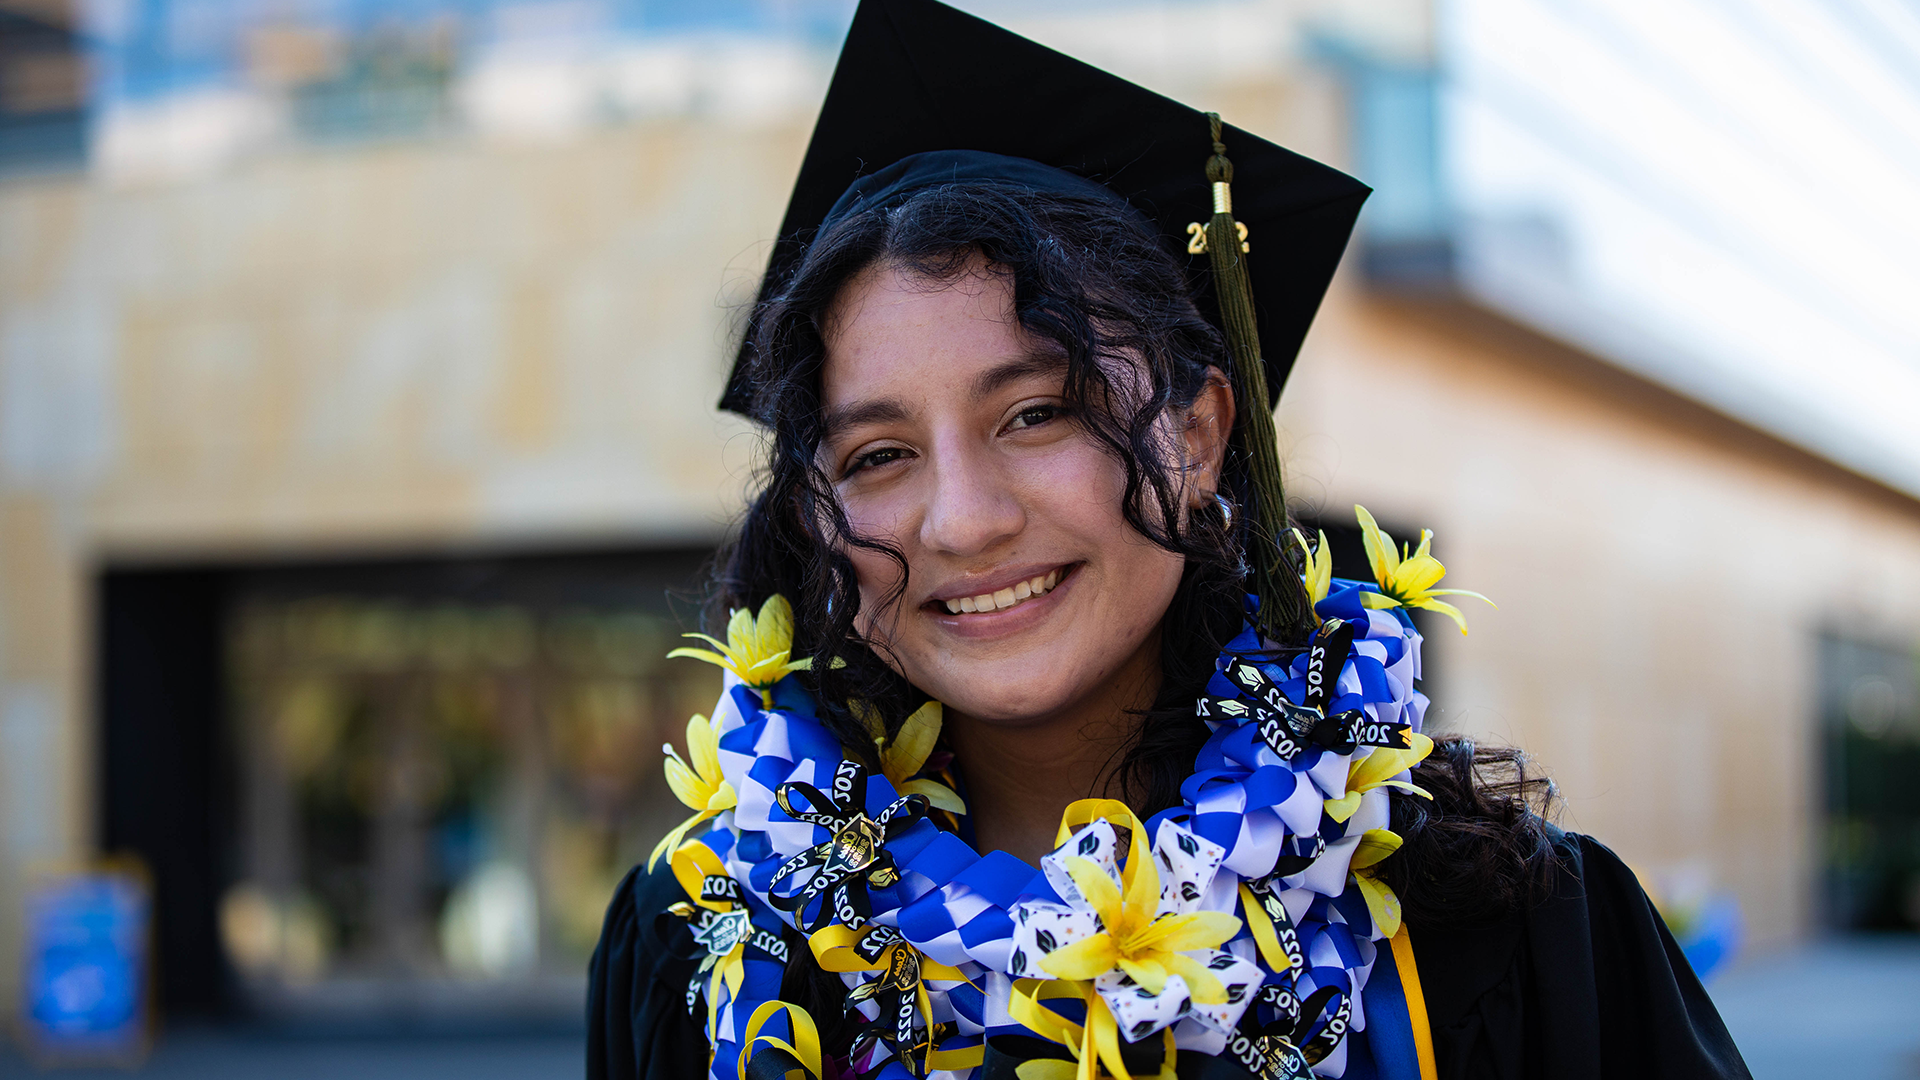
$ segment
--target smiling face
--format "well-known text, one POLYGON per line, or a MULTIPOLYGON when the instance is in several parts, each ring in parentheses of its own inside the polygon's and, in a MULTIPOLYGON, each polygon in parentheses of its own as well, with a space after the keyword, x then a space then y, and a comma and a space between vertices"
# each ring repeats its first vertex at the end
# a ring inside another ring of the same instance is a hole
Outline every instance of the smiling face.
MULTIPOLYGON (((1012 281, 977 262, 953 281, 930 281, 886 264, 866 271, 847 284, 829 315, 822 383, 825 432, 818 462, 832 480, 853 532, 896 548, 908 564, 904 592, 889 605, 901 569, 885 553, 850 548, 861 591, 860 630, 906 679, 941 702, 951 718, 1012 727, 1072 715, 1119 688, 1131 700, 1158 687, 1158 629, 1182 577, 1183 559, 1142 536, 1124 519, 1125 468, 1074 419, 1063 397, 1066 366, 1050 343, 1024 332, 1012 314, 1012 281)), ((1168 413, 1164 434, 1188 458, 1186 505, 1210 499, 1232 414, 1224 387, 1211 384, 1193 409, 1168 413)))

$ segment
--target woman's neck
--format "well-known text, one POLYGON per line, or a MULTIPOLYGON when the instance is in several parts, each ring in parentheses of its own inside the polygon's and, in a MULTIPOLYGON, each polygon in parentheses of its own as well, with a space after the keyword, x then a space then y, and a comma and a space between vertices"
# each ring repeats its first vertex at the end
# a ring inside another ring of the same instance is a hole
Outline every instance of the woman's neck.
POLYGON ((967 803, 979 851, 1002 850, 1038 867, 1040 857, 1053 850, 1058 824, 1067 805, 1083 798, 1122 798, 1123 778, 1118 767, 1138 734, 1142 713, 1151 706, 1160 687, 1159 636, 1156 632, 1097 692, 1052 715, 1012 723, 983 721, 948 710, 945 731, 965 782, 967 803))

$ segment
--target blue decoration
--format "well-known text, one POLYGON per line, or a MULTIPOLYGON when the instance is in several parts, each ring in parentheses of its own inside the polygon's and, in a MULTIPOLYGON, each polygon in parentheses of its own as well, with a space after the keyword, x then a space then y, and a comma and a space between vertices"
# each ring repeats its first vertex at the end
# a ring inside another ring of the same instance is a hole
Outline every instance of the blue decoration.
POLYGON ((144 1055, 149 1037, 150 900, 144 875, 134 870, 102 870, 59 876, 29 890, 26 902, 23 1017, 27 1044, 36 1057, 56 1061, 127 1061, 144 1055))

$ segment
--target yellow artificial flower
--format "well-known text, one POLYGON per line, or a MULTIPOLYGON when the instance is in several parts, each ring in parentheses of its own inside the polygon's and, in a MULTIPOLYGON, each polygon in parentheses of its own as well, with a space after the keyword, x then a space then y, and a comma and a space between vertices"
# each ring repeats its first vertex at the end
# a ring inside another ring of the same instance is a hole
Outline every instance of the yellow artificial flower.
POLYGON ((1159 874, 1150 858, 1140 858, 1137 850, 1126 868, 1132 879, 1126 882, 1125 893, 1097 863, 1074 855, 1066 860, 1067 871, 1100 921, 1101 932, 1048 953, 1038 965, 1061 980, 1092 980, 1118 966, 1148 992, 1160 994, 1170 973, 1182 976, 1197 1003, 1216 1004, 1226 1001, 1226 988, 1204 964, 1182 954, 1186 951, 1217 948, 1239 931, 1241 919, 1223 912, 1205 911, 1155 916, 1160 894, 1159 874))
MULTIPOLYGON (((1310 547, 1298 528, 1290 530, 1303 553, 1305 562, 1303 581, 1312 605, 1325 599, 1329 592, 1332 574, 1332 556, 1330 546, 1324 530, 1318 531, 1318 547, 1310 547)), ((1316 612, 1314 617, 1317 623, 1319 618, 1316 612)))
POLYGON ((674 794, 686 805, 696 811, 694 815, 668 833, 653 850, 649 860, 649 869, 656 865, 662 856, 678 849, 687 832, 696 825, 736 806, 735 789, 723 776, 718 756, 718 736, 709 720, 704 715, 696 714, 688 722, 686 734, 691 764, 681 758, 670 744, 664 745, 666 778, 674 794))
POLYGON ((1363 834, 1350 860, 1355 883, 1360 890, 1373 920, 1384 936, 1390 938, 1398 934, 1402 919, 1401 904, 1391 888, 1377 878, 1374 867, 1401 847, 1403 838, 1388 829, 1370 829, 1363 834))
MULTIPOLYGON (((1131 1080, 1122 1058, 1117 1020, 1093 980, 1117 969, 1129 975, 1145 993, 1164 993, 1168 976, 1179 974, 1194 1002, 1217 1004, 1226 999, 1226 988, 1215 973, 1183 952, 1215 949, 1239 931, 1241 920, 1228 913, 1206 911, 1157 915, 1162 880, 1145 840, 1145 826, 1123 802, 1092 798, 1071 803, 1062 816, 1055 843, 1065 844, 1077 828, 1100 818, 1129 833, 1129 853, 1117 880, 1097 863, 1081 857, 1068 857, 1064 863, 1081 896, 1070 905, 1095 914, 1101 932, 1066 946, 1048 951, 1037 964, 1056 979, 1017 979, 1007 1006, 1010 1016, 1036 1034, 1067 1047, 1074 1061, 1023 1062, 1019 1070, 1022 1080, 1095 1080, 1102 1075, 1131 1080), (1077 1023, 1041 1004, 1047 999, 1077 999, 1084 1004, 1084 1023, 1077 1023)), ((1171 1028, 1161 1032, 1167 1055, 1154 1080, 1174 1080, 1177 1050, 1171 1028)))
POLYGON ((1361 598, 1364 606, 1377 609, 1404 606, 1436 611, 1454 620, 1464 636, 1467 632, 1466 620, 1458 608, 1433 598, 1443 595, 1465 595, 1493 603, 1484 596, 1465 590, 1432 588, 1444 577, 1445 567, 1430 554, 1432 530, 1423 530, 1418 548, 1409 555, 1404 545, 1396 552, 1392 537, 1379 528, 1371 514, 1356 503, 1355 510, 1363 532, 1366 554, 1381 593, 1364 593, 1361 598))
POLYGON ((1325 800, 1326 813, 1336 822, 1345 823, 1358 810, 1363 793, 1382 787, 1393 787, 1431 800, 1431 794, 1411 782, 1391 779, 1425 759, 1435 746, 1426 734, 1411 733, 1412 748, 1408 749, 1377 747, 1367 756, 1351 763, 1345 794, 1342 798, 1325 800))
POLYGON ((922 770, 936 743, 943 721, 943 708, 938 701, 928 701, 909 716, 892 739, 887 738, 884 722, 872 707, 863 702, 851 702, 852 712, 866 729, 876 748, 882 773, 900 796, 915 794, 923 795, 932 806, 958 814, 966 814, 965 804, 952 789, 932 779, 912 779, 922 770))
POLYGON ((668 658, 689 657, 710 662, 731 671, 747 685, 761 692, 763 703, 772 708, 771 688, 789 673, 810 670, 811 658, 790 660, 794 631, 791 604, 777 593, 764 602, 757 618, 744 608, 732 610, 725 644, 706 634, 692 633, 681 635, 705 641, 719 651, 686 647, 676 648, 667 654, 668 658))

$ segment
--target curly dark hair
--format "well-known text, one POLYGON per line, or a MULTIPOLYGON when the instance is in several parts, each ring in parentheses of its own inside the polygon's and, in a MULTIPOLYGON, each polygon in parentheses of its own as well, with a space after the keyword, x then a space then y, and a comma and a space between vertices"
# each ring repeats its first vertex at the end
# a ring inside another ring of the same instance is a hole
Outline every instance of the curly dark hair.
POLYGON ((1496 921, 1544 901, 1550 892, 1556 859, 1549 819, 1557 812, 1558 790, 1550 779, 1532 771, 1528 756, 1513 747, 1479 745, 1472 737, 1457 736, 1436 736, 1434 752, 1413 769, 1413 781, 1431 795, 1431 799, 1392 792, 1390 824, 1403 840, 1402 847, 1382 864, 1382 877, 1402 901, 1405 918, 1417 928, 1467 927, 1496 921))
MULTIPOLYGON (((936 283, 953 280, 982 264, 1011 278, 1014 316, 1036 341, 1057 351, 1063 363, 1067 413, 1126 471, 1122 513, 1132 528, 1185 560, 1185 572, 1161 633, 1162 688, 1131 749, 1115 765, 1123 787, 1145 814, 1176 804, 1189 765, 1208 733, 1191 708, 1223 644, 1240 629, 1243 605, 1241 540, 1219 511, 1180 513, 1180 466, 1157 425, 1169 409, 1190 405, 1227 354, 1219 332, 1197 310, 1184 272, 1149 228, 1124 202, 969 181, 921 189, 894 206, 861 210, 832 223, 814 239, 799 266, 754 312, 746 336, 752 415, 770 431, 764 482, 732 544, 722 553, 710 618, 781 592, 795 605, 795 654, 814 658, 810 681, 826 724, 852 749, 870 745, 845 703, 871 701, 891 725, 898 723, 923 699, 854 628, 861 601, 849 548, 881 552, 906 568, 898 550, 852 531, 816 456, 823 435, 820 390, 824 323, 843 288, 860 272, 876 265, 896 265, 936 283)), ((1238 504, 1246 500, 1246 465, 1231 448, 1222 470, 1220 494, 1238 504)))

